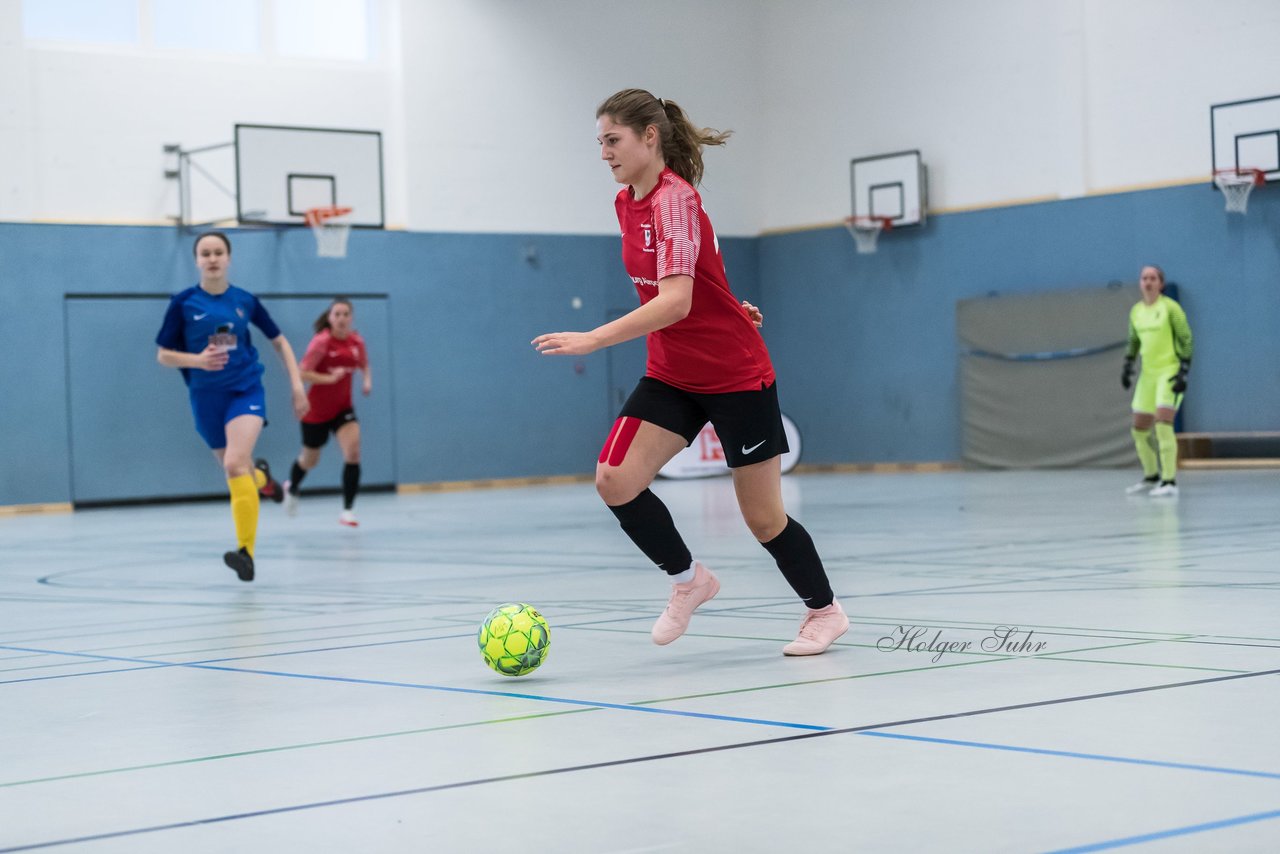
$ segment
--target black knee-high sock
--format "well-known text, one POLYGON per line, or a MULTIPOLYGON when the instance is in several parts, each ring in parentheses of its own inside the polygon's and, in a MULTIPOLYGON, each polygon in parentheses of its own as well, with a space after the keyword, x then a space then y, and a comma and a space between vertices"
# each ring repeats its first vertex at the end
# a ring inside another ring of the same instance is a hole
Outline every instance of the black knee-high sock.
POLYGON ((292 465, 290 475, 290 487, 289 491, 294 495, 298 495, 300 490, 300 485, 307 473, 307 470, 303 469, 295 458, 292 465))
POLYGON ((623 530, 649 559, 671 576, 687 570, 692 564, 691 553, 683 541, 665 504, 650 489, 646 489, 633 500, 623 505, 608 507, 618 519, 623 530))
POLYGON ((774 558, 779 568, 788 582, 809 608, 816 609, 828 606, 834 601, 834 595, 820 557, 810 536, 803 526, 788 516, 788 523, 780 534, 762 545, 774 558))
POLYGON ((343 468, 342 483, 344 509, 351 510, 353 506, 359 487, 361 467, 359 463, 346 463, 343 468))

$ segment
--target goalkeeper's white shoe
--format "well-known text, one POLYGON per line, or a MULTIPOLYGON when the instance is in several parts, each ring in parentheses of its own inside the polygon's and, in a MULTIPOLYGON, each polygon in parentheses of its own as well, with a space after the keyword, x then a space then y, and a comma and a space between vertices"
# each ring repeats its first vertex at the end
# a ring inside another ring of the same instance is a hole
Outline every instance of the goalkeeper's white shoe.
POLYGON ((1159 482, 1157 475, 1149 478, 1145 478, 1137 483, 1127 487, 1125 491, 1127 495, 1135 495, 1148 492, 1158 486, 1159 482))

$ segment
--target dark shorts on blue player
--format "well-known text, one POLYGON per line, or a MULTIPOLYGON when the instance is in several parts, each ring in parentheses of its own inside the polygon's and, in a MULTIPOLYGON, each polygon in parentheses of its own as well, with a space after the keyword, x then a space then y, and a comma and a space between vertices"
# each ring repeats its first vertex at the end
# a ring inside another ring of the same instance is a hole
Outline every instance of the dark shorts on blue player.
POLYGON ((678 434, 690 445, 708 421, 712 424, 720 441, 729 469, 766 461, 789 451, 778 400, 776 383, 756 391, 709 394, 689 392, 650 377, 643 377, 624 405, 618 417, 633 417, 678 434))
POLYGON ((225 425, 234 418, 243 415, 252 415, 262 417, 265 426, 266 420, 265 389, 261 383, 256 383, 242 390, 202 389, 190 389, 190 400, 197 431, 211 449, 217 450, 227 447, 225 425))

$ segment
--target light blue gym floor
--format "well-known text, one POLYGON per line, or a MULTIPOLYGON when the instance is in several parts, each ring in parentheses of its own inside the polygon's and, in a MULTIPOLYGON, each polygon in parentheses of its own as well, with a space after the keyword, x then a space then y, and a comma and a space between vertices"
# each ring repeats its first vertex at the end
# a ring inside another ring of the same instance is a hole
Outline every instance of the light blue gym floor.
POLYGON ((0 518, 0 851, 139 852, 731 852, 742 851, 995 852, 1132 849, 1157 852, 1280 851, 1280 478, 1271 471, 1184 472, 1177 501, 1125 497, 1130 471, 1064 472, 790 475, 784 481, 789 510, 812 532, 853 626, 835 648, 813 659, 781 656, 802 615, 789 587, 741 522, 727 479, 657 483, 695 554, 719 573, 723 589, 671 647, 654 647, 648 635, 669 588, 626 539, 589 484, 435 494, 362 496, 359 530, 338 526, 336 497, 304 498, 297 518, 264 505, 256 582, 241 584, 219 559, 231 543, 229 510, 221 502, 0 518), (512 680, 487 670, 475 645, 477 624, 493 606, 510 600, 536 604, 552 624, 551 655, 534 675, 512 680))

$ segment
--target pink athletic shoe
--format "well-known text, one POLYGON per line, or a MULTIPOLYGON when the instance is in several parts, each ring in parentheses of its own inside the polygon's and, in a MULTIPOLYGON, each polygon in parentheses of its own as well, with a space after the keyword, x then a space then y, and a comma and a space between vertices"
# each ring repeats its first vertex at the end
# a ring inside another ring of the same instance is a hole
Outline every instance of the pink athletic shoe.
POLYGON ((696 608, 716 595, 720 587, 717 577, 700 562, 694 561, 695 575, 691 581, 673 584, 670 598, 665 610, 655 623, 652 630, 652 638, 655 644, 666 645, 678 638, 687 630, 692 615, 696 608))
POLYGON ((796 640, 783 647, 784 655, 792 656, 815 655, 824 652, 833 642, 844 634, 849 628, 849 621, 838 601, 834 601, 831 605, 815 610, 809 609, 803 622, 796 640))

